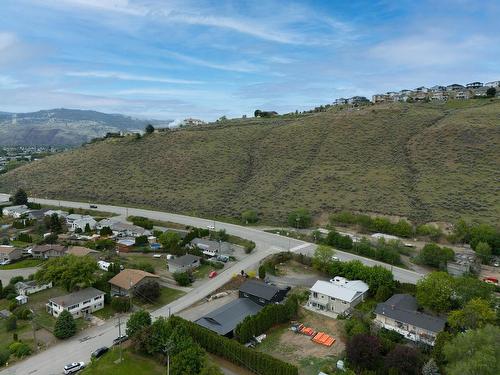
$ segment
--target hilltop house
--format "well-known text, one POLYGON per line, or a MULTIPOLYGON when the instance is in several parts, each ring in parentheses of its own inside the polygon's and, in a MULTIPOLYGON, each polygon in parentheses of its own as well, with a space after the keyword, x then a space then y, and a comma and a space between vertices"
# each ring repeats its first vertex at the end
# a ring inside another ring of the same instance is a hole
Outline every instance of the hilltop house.
POLYGON ((186 272, 199 267, 200 265, 200 257, 190 254, 186 254, 178 258, 170 259, 168 262, 168 269, 171 273, 182 272, 186 272))
POLYGON ((47 259, 51 258, 58 257, 65 255, 67 251, 67 247, 61 245, 53 244, 47 244, 45 245, 35 245, 31 251, 33 258, 40 259, 47 259))
POLYGON ((443 330, 446 320, 442 318, 419 312, 416 300, 413 296, 406 294, 395 294, 386 301, 378 304, 375 310, 376 317, 375 324, 383 328, 394 331, 399 333, 408 339, 417 342, 421 342, 433 346, 438 333, 443 330))
POLYGON ((11 261, 16 260, 22 257, 22 249, 19 249, 13 246, 1 245, 0 246, 0 262, 11 261))
POLYGON ((159 276, 150 273, 142 270, 134 269, 124 269, 108 281, 111 286, 111 296, 125 296, 132 297, 135 289, 139 286, 150 281, 158 281, 159 276))
POLYGON ((344 98, 338 98, 334 101, 334 105, 343 105, 348 103, 348 100, 344 98))
POLYGON ((479 82, 474 82, 466 84, 466 88, 470 89, 474 89, 478 88, 483 87, 483 83, 479 82))
POLYGON ((366 97, 362 96, 354 96, 348 99, 348 104, 356 105, 359 104, 368 103, 369 101, 366 97))
POLYGON ((456 91, 465 89, 466 88, 462 85, 458 84, 451 84, 446 87, 447 91, 456 91))
POLYGON ((466 100, 470 98, 470 92, 466 90, 461 90, 456 93, 455 98, 456 99, 466 100))
POLYGON ((337 276, 329 282, 320 280, 317 281, 310 290, 311 292, 307 306, 308 307, 326 315, 332 315, 336 317, 340 314, 347 314, 358 304, 363 301, 367 295, 369 288, 367 284, 360 280, 350 281, 342 277, 337 276))
POLYGON ((273 303, 278 303, 282 301, 285 297, 289 289, 281 289, 276 286, 267 284, 261 281, 251 279, 242 284, 239 290, 239 298, 247 298, 251 300, 257 304, 262 306, 273 303))
POLYGON ((446 91, 446 87, 444 87, 446 86, 436 85, 430 88, 431 93, 432 92, 446 91))
POLYGON ((483 85, 486 87, 490 87, 499 88, 500 86, 500 81, 490 81, 492 82, 488 82, 483 85))
POLYGON ((104 306, 104 295, 105 293, 97 289, 90 287, 77 292, 62 296, 51 298, 46 305, 49 314, 57 318, 63 310, 67 310, 72 314, 74 318, 86 317, 95 311, 102 309, 104 306))
POLYGON ((435 93, 434 91, 431 97, 431 100, 436 101, 443 101, 448 100, 449 95, 448 94, 446 91, 436 91, 435 93))

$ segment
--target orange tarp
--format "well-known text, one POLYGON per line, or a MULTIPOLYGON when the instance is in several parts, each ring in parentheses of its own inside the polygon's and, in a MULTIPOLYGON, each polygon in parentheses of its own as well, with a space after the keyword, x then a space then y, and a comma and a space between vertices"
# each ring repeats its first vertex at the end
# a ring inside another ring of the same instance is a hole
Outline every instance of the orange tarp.
POLYGON ((332 337, 327 334, 326 334, 322 332, 318 332, 311 340, 322 345, 329 346, 333 345, 333 344, 336 340, 332 337))

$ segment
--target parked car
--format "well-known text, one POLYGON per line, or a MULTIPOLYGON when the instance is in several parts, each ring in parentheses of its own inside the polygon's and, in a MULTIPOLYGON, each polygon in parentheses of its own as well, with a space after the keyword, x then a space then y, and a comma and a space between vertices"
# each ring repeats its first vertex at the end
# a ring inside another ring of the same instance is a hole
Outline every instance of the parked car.
POLYGON ((92 358, 96 358, 96 359, 100 357, 106 353, 109 349, 108 347, 104 346, 94 351, 91 355, 92 358))
POLYGON ((64 375, 76 373, 85 367, 85 363, 83 362, 75 362, 64 366, 64 375))
POLYGON ((117 345, 126 341, 129 339, 128 335, 123 335, 118 337, 113 340, 113 345, 117 345))
POLYGON ((162 254, 153 254, 153 258, 161 258, 162 256, 162 254))
POLYGON ((215 230, 215 226, 213 225, 207 225, 207 228, 210 230, 215 230))
POLYGON ((337 256, 333 256, 331 257, 332 261, 340 261, 340 260, 337 256))
POLYGON ((11 263, 12 262, 8 259, 5 259, 7 260, 3 260, 1 263, 0 261, 0 265, 7 265, 11 263))
POLYGON ((95 205, 91 204, 90 207, 91 208, 95 209, 98 208, 97 205, 95 205))
POLYGON ((213 278, 217 276, 217 272, 215 271, 211 271, 209 274, 209 278, 213 278))
POLYGON ((216 260, 221 262, 225 263, 229 261, 229 257, 226 255, 218 255, 216 258, 216 260))

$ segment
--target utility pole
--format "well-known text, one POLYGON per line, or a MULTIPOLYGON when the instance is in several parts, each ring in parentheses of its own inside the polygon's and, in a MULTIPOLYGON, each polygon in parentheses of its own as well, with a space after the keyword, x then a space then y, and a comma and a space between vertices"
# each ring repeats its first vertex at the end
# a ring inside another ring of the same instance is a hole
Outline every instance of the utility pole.
POLYGON ((119 339, 120 340, 119 344, 120 358, 118 363, 121 363, 123 360, 122 340, 121 327, 121 315, 118 315, 118 323, 119 339))
POLYGON ((38 351, 38 345, 36 335, 36 326, 35 317, 35 313, 33 309, 30 309, 31 312, 33 316, 32 318, 31 325, 32 323, 33 336, 35 348, 36 351, 38 351))
POLYGON ((170 352, 174 347, 174 343, 169 339, 164 342, 162 350, 164 354, 166 357, 166 375, 169 375, 170 373, 170 352))

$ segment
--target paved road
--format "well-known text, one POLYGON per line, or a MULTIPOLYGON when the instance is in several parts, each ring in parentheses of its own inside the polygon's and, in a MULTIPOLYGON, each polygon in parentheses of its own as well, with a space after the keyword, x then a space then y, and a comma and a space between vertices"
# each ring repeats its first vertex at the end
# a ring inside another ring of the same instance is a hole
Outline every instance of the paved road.
MULTIPOLYGON (((301 241, 269 233, 256 229, 220 222, 215 222, 216 230, 224 229, 231 234, 254 241, 256 245, 255 250, 248 256, 222 272, 218 276, 195 288, 190 292, 177 300, 153 312, 154 317, 177 313, 212 293, 231 279, 234 274, 244 270, 256 269, 260 261, 269 255, 284 250, 288 250, 310 254, 314 253, 315 245, 301 241)), ((60 374, 64 365, 73 361, 88 361, 92 351, 104 345, 109 346, 118 333, 115 321, 107 321, 101 326, 92 328, 61 344, 56 345, 13 366, 3 370, 0 374, 19 375, 45 375, 60 374)), ((169 221, 197 227, 204 227, 215 224, 210 220, 149 210, 122 207, 107 205, 98 205, 98 210, 110 212, 122 215, 134 215, 162 221, 169 221)), ((89 209, 88 203, 40 199, 33 199, 34 202, 51 205, 89 209)), ((393 271, 397 279, 407 282, 414 282, 423 276, 410 271, 394 267, 393 271)), ((366 264, 373 265, 382 263, 338 251, 337 256, 342 260, 358 259, 366 264)))

